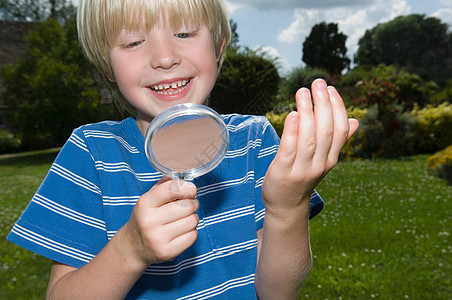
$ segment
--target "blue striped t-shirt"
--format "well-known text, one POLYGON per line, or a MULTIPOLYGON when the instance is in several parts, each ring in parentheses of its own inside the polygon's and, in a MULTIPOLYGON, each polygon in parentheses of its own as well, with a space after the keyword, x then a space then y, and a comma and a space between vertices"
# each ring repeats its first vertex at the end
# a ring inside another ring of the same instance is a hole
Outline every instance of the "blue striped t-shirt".
MULTIPOLYGON (((82 126, 74 131, 54 162, 48 174, 28 206, 7 237, 11 241, 29 250, 55 261, 78 268, 82 267, 92 259, 127 221, 138 198, 152 187, 163 176, 151 166, 145 155, 144 138, 132 117, 119 122, 104 122, 82 126)), ((261 197, 261 188, 267 169, 279 148, 279 138, 265 117, 234 115, 223 115, 230 137, 230 145, 226 156, 219 166, 207 174, 193 180, 198 189, 197 197, 200 203, 197 241, 173 261, 149 266, 130 292, 127 299, 203 299, 211 297, 227 299, 255 299, 254 279, 257 257, 257 232, 263 225, 265 210, 261 197)), ((311 199, 311 213, 317 213, 323 206, 323 201, 315 191, 311 199)))

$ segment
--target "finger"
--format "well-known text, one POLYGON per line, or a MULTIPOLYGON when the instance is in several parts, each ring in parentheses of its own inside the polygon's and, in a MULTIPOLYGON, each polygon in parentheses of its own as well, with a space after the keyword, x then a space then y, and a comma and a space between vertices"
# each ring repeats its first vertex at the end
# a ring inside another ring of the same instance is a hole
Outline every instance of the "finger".
POLYGON ((279 150, 276 155, 275 159, 276 165, 282 168, 287 169, 291 168, 292 165, 296 156, 297 146, 298 129, 299 119, 299 114, 295 111, 291 111, 287 116, 285 120, 283 132, 281 138, 280 146, 279 150))
POLYGON ((159 207, 167 203, 180 199, 188 199, 195 198, 196 194, 196 186, 192 183, 186 181, 180 180, 173 180, 170 178, 165 176, 157 183, 146 193, 142 197, 146 198, 154 207, 159 207))
POLYGON ((337 91, 334 87, 328 87, 332 108, 333 113, 334 131, 330 152, 330 158, 334 163, 338 159, 340 152, 345 144, 346 143, 350 128, 346 109, 341 97, 337 91))
POLYGON ((176 237, 172 240, 170 244, 170 248, 175 250, 176 251, 177 251, 175 256, 177 256, 194 244, 196 240, 198 235, 198 231, 196 230, 192 230, 176 237))
POLYGON ((169 238, 170 241, 176 239, 177 237, 185 234, 196 229, 199 223, 199 218, 197 214, 190 214, 190 215, 172 222, 165 225, 163 230, 162 233, 169 238))
POLYGON ((352 118, 348 120, 349 122, 349 133, 347 137, 347 142, 357 130, 359 127, 359 121, 353 118, 352 118))
POLYGON ((295 163, 300 166, 307 160, 311 160, 315 153, 317 141, 316 140, 316 131, 313 110, 311 99, 311 94, 307 88, 301 88, 297 93, 296 98, 297 102, 297 106, 298 112, 300 116, 298 134, 298 138, 297 149, 298 151, 295 163))
POLYGON ((312 85, 312 91, 314 103, 314 110, 317 146, 316 144, 315 155, 318 161, 324 161, 327 159, 332 143, 334 132, 334 123, 332 106, 326 82, 321 79, 316 79, 312 85))
POLYGON ((172 201, 158 208, 158 215, 161 216, 162 224, 168 224, 196 213, 199 208, 199 201, 196 199, 184 199, 172 201))

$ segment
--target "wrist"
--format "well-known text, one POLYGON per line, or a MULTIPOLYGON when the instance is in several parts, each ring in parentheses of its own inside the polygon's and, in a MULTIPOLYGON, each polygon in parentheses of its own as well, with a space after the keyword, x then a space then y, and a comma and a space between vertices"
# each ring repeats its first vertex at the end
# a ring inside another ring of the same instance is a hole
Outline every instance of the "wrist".
POLYGON ((276 200, 270 201, 266 201, 264 198, 264 202, 266 210, 266 216, 269 215, 276 217, 293 217, 298 218, 305 217, 309 218, 310 195, 303 197, 297 201, 280 201, 276 200))
POLYGON ((273 227, 273 226, 281 229, 282 230, 288 230, 294 227, 298 227, 304 224, 308 225, 309 217, 309 201, 304 201, 296 206, 286 207, 288 206, 270 205, 266 206, 265 218, 265 222, 273 227))
POLYGON ((140 243, 135 242, 133 238, 133 233, 131 233, 129 224, 127 222, 117 233, 114 238, 117 239, 118 251, 119 252, 121 261, 129 268, 134 272, 138 272, 143 273, 150 263, 146 262, 142 257, 139 245, 140 243))

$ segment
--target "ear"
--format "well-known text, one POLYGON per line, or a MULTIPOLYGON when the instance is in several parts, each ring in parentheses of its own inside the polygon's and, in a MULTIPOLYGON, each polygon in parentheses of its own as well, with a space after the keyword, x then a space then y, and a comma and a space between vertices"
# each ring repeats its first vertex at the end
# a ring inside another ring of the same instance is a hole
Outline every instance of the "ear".
POLYGON ((105 77, 111 82, 116 82, 115 78, 107 74, 104 74, 105 77))
POLYGON ((217 57, 217 62, 218 64, 221 58, 221 54, 222 56, 223 51, 225 51, 226 39, 224 36, 221 44, 221 47, 219 53, 217 57))

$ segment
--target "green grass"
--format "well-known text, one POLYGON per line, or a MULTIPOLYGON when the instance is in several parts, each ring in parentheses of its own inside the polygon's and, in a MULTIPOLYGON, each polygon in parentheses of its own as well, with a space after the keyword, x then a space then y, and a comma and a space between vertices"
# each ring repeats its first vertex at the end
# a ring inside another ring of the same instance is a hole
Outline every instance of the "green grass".
MULTIPOLYGON (((425 168, 426 155, 399 160, 362 161, 358 162, 342 162, 327 176, 318 188, 326 203, 324 211, 311 222, 311 240, 314 259, 314 265, 299 299, 452 299, 451 267, 452 247, 450 241, 452 222, 452 188, 446 182, 428 174, 425 168)), ((20 248, 6 241, 5 237, 15 221, 27 204, 47 172, 56 154, 55 150, 50 151, 0 157, 0 235, 0 299, 44 299, 47 285, 50 265, 48 260, 20 248)))
POLYGON ((45 299, 45 294, 49 277, 50 265, 49 260, 21 248, 7 241, 6 236, 14 223, 26 206, 44 178, 49 168, 57 153, 57 149, 52 149, 47 151, 33 152, 11 155, 0 155, 0 272, 0 299, 45 299))
POLYGON ((352 162, 341 162, 324 180, 317 189, 326 201, 325 210, 311 222, 311 239, 314 262, 313 268, 301 294, 300 299, 312 298, 317 299, 452 299, 451 269, 452 247, 450 237, 452 226, 452 188, 446 182, 428 174, 425 167, 426 156, 415 156, 408 159, 352 162))

